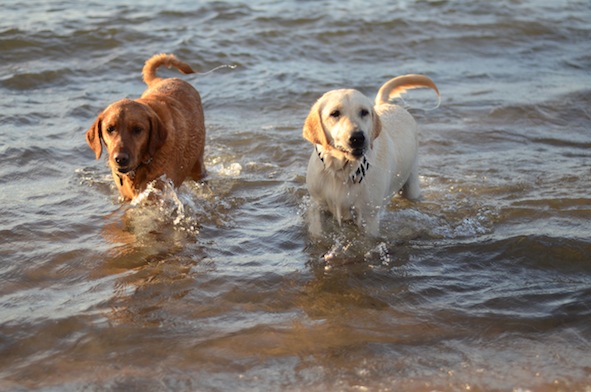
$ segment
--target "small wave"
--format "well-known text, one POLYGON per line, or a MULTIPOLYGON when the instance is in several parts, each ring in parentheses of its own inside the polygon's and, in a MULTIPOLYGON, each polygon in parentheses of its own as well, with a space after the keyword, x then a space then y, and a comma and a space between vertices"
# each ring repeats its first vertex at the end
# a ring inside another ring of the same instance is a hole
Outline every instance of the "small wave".
POLYGON ((37 89, 49 85, 62 84, 72 73, 69 69, 65 68, 64 69, 54 70, 47 70, 36 72, 30 72, 14 73, 10 76, 0 81, 1 86, 9 89, 20 90, 26 90, 37 89))
POLYGON ((477 211, 475 215, 471 215, 459 218, 459 220, 452 221, 448 221, 444 224, 433 228, 433 233, 440 236, 445 239, 464 239, 477 238, 493 232, 493 215, 491 211, 483 208, 477 211))
POLYGON ((104 194, 112 193, 115 189, 112 178, 111 174, 105 174, 102 170, 100 171, 95 168, 86 167, 84 168, 79 168, 75 170, 75 173, 78 178, 79 184, 91 188, 99 189, 101 193, 106 193, 104 194))

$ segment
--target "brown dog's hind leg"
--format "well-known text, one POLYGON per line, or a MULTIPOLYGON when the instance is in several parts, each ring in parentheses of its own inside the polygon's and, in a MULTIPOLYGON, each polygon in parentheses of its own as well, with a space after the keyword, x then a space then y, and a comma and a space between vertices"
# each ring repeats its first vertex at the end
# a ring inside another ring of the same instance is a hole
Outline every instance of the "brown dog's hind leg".
POLYGON ((189 177, 194 180, 197 181, 205 177, 207 173, 202 159, 198 159, 194 166, 193 167, 190 172, 189 177))

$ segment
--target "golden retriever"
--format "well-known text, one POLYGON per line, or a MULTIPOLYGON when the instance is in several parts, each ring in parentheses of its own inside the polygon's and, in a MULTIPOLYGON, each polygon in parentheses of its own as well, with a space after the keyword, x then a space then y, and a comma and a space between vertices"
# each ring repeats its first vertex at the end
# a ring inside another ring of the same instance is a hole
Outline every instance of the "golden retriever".
POLYGON ((138 100, 123 99, 109 105, 97 118, 86 134, 87 143, 99 159, 102 153, 102 143, 106 148, 114 180, 123 199, 130 200, 134 198, 146 188, 147 184, 165 175, 177 188, 188 177, 194 180, 200 180, 205 174, 203 159, 205 136, 204 116, 200 96, 196 89, 186 82, 176 78, 161 78, 156 75, 156 69, 162 65, 173 66, 185 74, 195 73, 190 66, 178 60, 173 54, 158 54, 146 61, 142 73, 148 88, 138 100))
POLYGON ((417 157, 418 146, 416 121, 408 112, 398 105, 390 104, 389 100, 409 89, 423 87, 432 88, 439 96, 439 92, 433 81, 426 76, 410 74, 391 79, 381 87, 373 105, 370 99, 358 91, 351 89, 332 90, 323 95, 312 107, 303 127, 303 137, 315 145, 308 163, 306 181, 309 192, 314 202, 310 209, 310 233, 319 237, 321 233, 320 210, 329 210, 339 223, 344 220, 353 220, 370 235, 375 236, 379 234, 379 214, 382 207, 394 193, 401 191, 409 199, 420 198, 417 157))

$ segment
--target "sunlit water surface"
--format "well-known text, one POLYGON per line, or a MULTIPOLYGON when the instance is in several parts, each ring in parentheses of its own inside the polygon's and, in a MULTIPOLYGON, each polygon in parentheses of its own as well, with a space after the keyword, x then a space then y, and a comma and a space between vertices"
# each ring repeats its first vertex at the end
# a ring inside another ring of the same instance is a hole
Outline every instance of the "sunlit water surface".
POLYGON ((108 2, 55 1, 3 2, 0 23, 0 389, 11 391, 191 391, 195 390, 280 391, 443 391, 476 390, 591 391, 591 51, 591 9, 587 1, 390 1, 250 1, 246 2, 138 1, 125 5, 108 2), (310 202, 305 185, 305 169, 312 147, 300 134, 309 107, 325 90, 354 87, 373 98, 380 85, 391 77, 410 72, 430 75, 443 93, 440 106, 434 111, 432 97, 410 94, 404 100, 420 124, 421 202, 393 198, 383 214, 380 238, 368 239, 352 225, 338 226, 327 216, 323 238, 310 238, 305 217, 310 202), (83 136, 105 105, 123 97, 138 97, 144 89, 140 74, 144 60, 159 52, 171 52, 203 73, 220 65, 232 65, 207 74, 183 76, 202 93, 207 125, 206 163, 210 174, 205 181, 162 191, 155 201, 120 202, 104 160, 96 161, 83 136))

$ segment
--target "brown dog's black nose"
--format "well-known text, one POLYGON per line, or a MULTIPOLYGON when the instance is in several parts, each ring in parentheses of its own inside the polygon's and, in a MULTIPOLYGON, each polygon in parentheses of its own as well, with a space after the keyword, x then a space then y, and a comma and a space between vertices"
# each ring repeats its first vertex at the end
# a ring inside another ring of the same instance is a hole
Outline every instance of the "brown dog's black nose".
POLYGON ((356 149, 363 148, 365 145, 365 136, 363 132, 362 131, 358 131, 351 134, 351 135, 349 139, 349 144, 351 148, 356 149))
POLYGON ((119 152, 114 155, 114 159, 117 164, 121 167, 125 167, 129 165, 129 156, 128 154, 123 152, 119 152))

